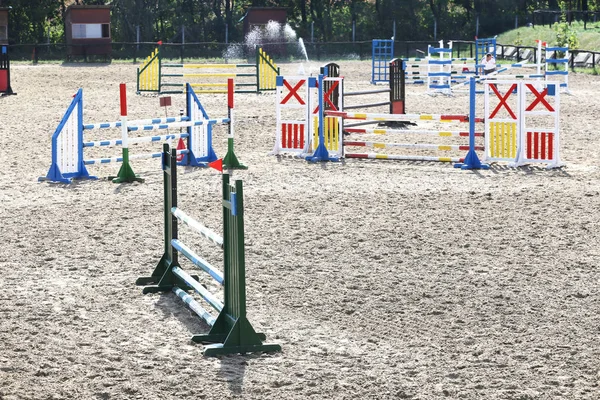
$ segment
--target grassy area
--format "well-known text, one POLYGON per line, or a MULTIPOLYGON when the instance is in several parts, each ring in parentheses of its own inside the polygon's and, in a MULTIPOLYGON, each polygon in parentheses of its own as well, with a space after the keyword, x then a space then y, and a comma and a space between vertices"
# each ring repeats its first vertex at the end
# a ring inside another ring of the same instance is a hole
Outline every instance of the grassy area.
MULTIPOLYGON (((550 45, 557 45, 557 38, 556 23, 551 28, 547 26, 523 27, 514 30, 508 31, 498 36, 497 40, 498 44, 509 45, 535 46, 535 39, 540 39, 546 42, 550 45)), ((587 24, 587 29, 584 30, 583 22, 573 22, 570 28, 577 36, 579 43, 578 49, 593 51, 600 51, 600 21, 595 23, 591 22, 587 24)))

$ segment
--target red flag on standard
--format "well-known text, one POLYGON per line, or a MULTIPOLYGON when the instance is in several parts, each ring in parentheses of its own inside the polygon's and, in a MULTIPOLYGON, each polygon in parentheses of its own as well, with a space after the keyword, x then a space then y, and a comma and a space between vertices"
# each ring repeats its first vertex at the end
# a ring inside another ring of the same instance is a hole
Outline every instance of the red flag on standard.
POLYGON ((223 171, 223 160, 221 159, 219 159, 209 163, 208 166, 217 170, 221 172, 223 171))
MULTIPOLYGON (((179 138, 179 140, 176 149, 179 150, 184 150, 186 149, 186 145, 182 138, 179 138)), ((178 154, 177 157, 177 161, 180 162, 183 160, 184 156, 184 154, 178 154)))

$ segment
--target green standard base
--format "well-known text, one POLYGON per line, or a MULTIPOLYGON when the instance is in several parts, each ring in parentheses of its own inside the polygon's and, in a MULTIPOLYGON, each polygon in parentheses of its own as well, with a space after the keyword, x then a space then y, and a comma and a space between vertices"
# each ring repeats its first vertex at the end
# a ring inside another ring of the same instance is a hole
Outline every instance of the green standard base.
POLYGON ((221 313, 212 328, 209 334, 193 335, 191 340, 197 343, 207 344, 204 351, 204 356, 215 356, 229 354, 238 354, 262 352, 274 352, 281 351, 281 346, 277 344, 268 344, 263 342, 266 338, 265 334, 255 332, 249 321, 244 317, 240 318, 231 326, 224 321, 229 317, 221 313))
MULTIPOLYGON (((178 266, 172 263, 166 255, 163 255, 151 276, 143 277, 138 278, 135 283, 138 286, 145 286, 143 289, 143 294, 165 292, 171 291, 175 285, 186 291, 191 291, 194 289, 183 282, 176 282, 175 278, 171 271, 173 267, 178 266)), ((199 282, 199 276, 195 275, 189 275, 195 280, 199 282)))
POLYGON ((226 155, 223 159, 223 169, 241 169, 245 170, 249 168, 248 167, 240 163, 234 152, 233 147, 233 138, 228 138, 228 150, 226 155))
POLYGON ((110 181, 111 179, 113 183, 125 183, 138 182, 143 183, 144 179, 135 174, 130 165, 128 161, 124 161, 116 177, 109 177, 110 181))
POLYGON ((277 344, 264 344, 253 346, 238 346, 224 347, 224 345, 220 343, 217 344, 207 345, 203 353, 206 356, 215 356, 231 354, 243 354, 247 353, 270 352, 277 352, 281 351, 281 346, 277 344))

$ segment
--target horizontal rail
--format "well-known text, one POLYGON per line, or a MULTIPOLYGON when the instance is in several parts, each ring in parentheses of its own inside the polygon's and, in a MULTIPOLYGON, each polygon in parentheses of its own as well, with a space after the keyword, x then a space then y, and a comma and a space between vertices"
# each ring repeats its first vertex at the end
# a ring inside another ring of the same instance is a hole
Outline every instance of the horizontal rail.
POLYGON ((224 278, 222 273, 216 269, 207 261, 198 255, 192 250, 183 243, 177 239, 172 239, 171 244, 176 250, 180 252, 189 260, 195 265, 213 277, 219 284, 224 285, 224 278))
POLYGON ((201 318, 205 320, 208 325, 213 326, 217 319, 213 316, 205 309, 190 295, 183 290, 177 287, 173 287, 172 292, 180 298, 188 307, 191 310, 195 313, 201 318))
POLYGON ((347 110, 355 109, 368 108, 382 106, 386 106, 390 105, 390 102, 389 101, 387 102, 373 103, 367 104, 353 105, 349 105, 351 106, 344 105, 344 109, 349 109, 347 110))
POLYGON ((191 68, 195 69, 208 68, 222 69, 223 68, 243 68, 256 67, 256 64, 191 64, 169 63, 164 63, 161 67, 182 68, 191 68))
POLYGON ((173 128, 191 127, 204 125, 207 124, 225 124, 230 122, 230 118, 221 118, 217 119, 212 119, 196 121, 176 122, 177 123, 164 124, 142 125, 130 126, 128 123, 128 131, 144 131, 159 130, 173 128))
MULTIPOLYGON (((442 151, 461 150, 467 151, 471 149, 469 145, 448 145, 426 144, 404 143, 385 143, 370 141, 344 141, 344 146, 366 147, 383 148, 404 148, 419 149, 438 150, 442 151)), ((475 150, 485 150, 484 146, 475 146, 475 150)))
MULTIPOLYGON (((340 117, 347 119, 369 120, 376 121, 398 121, 421 120, 425 120, 445 122, 449 122, 453 121, 458 122, 469 122, 469 115, 421 114, 391 114, 369 113, 349 113, 341 111, 325 111, 325 115, 340 117)), ((475 118, 475 122, 483 122, 483 118, 475 118)))
MULTIPOLYGON (((430 135, 436 135, 442 137, 458 136, 459 137, 469 137, 469 131, 450 131, 428 130, 421 130, 399 129, 382 129, 374 128, 370 129, 346 128, 345 126, 344 131, 349 133, 372 134, 384 135, 389 134, 407 134, 430 135)), ((484 135, 483 132, 476 132, 473 134, 477 137, 481 137, 484 135)))
MULTIPOLYGON (((135 120, 128 121, 128 125, 132 124, 133 125, 153 124, 172 123, 184 121, 188 121, 191 119, 187 116, 181 116, 177 117, 170 117, 149 119, 135 120)), ((120 120, 115 122, 106 122, 91 124, 84 124, 83 127, 84 130, 102 129, 115 128, 123 126, 120 120)))
POLYGON ((344 92, 344 97, 349 96, 354 96, 370 94, 385 93, 389 93, 390 91, 390 89, 388 88, 386 89, 370 90, 366 91, 352 92, 344 92))
POLYGON ((222 237, 213 231, 191 217, 179 208, 173 207, 171 210, 171 212, 176 218, 180 220, 188 226, 197 233, 207 239, 214 244, 223 249, 223 237, 222 237))
POLYGON ((381 159, 394 160, 417 161, 426 161, 449 162, 463 162, 465 158, 451 157, 445 157, 423 156, 416 156, 394 155, 373 153, 357 154, 351 153, 347 153, 343 156, 347 158, 370 159, 381 159))
MULTIPOLYGON (((180 133, 176 134, 171 134, 156 136, 152 136, 136 138, 128 138, 128 144, 151 142, 171 140, 190 137, 188 133, 180 133)), ((105 140, 86 142, 83 143, 83 147, 101 147, 118 146, 122 145, 122 139, 114 139, 112 140, 105 140)))
POLYGON ((231 78, 238 77, 255 77, 257 74, 247 73, 182 73, 180 74, 162 74, 163 77, 227 77, 231 78))
POLYGON ((173 267, 172 270, 173 274, 175 275, 196 291, 204 300, 219 312, 221 312, 223 308, 223 304, 211 293, 205 288, 197 281, 179 267, 173 267))
MULTIPOLYGON (((111 163, 116 162, 123 162, 123 157, 121 156, 119 157, 114 157, 94 159, 85 160, 83 161, 84 165, 103 164, 111 163)), ((129 155, 129 160, 137 159, 160 158, 162 158, 163 152, 157 153, 149 153, 141 154, 129 155)), ((183 149, 181 150, 177 150, 177 154, 186 154, 190 151, 187 149, 183 149)))

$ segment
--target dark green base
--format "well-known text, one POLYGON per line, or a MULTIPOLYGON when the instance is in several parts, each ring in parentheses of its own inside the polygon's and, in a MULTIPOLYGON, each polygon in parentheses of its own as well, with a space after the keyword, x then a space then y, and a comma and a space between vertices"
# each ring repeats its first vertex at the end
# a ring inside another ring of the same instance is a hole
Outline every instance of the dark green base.
POLYGON ((204 344, 211 343, 205 347, 204 356, 214 356, 228 354, 281 351, 281 346, 276 344, 266 344, 262 342, 267 339, 265 334, 255 332, 252 326, 246 317, 241 317, 236 320, 221 312, 215 323, 208 334, 198 334, 192 336, 192 341, 204 344))
POLYGON ((233 138, 229 137, 228 140, 228 150, 225 157, 223 159, 223 166, 222 164, 223 169, 230 169, 228 170, 239 169, 245 170, 249 168, 248 167, 240 163, 237 157, 234 152, 233 147, 233 138))
MULTIPOLYGON (((179 265, 170 261, 168 255, 164 253, 151 276, 138 278, 135 283, 138 286, 146 286, 143 290, 143 294, 163 292, 171 291, 174 286, 177 286, 186 291, 191 291, 193 289, 177 278, 171 272, 172 268, 179 265)), ((196 275, 190 275, 194 280, 199 281, 199 277, 196 275)))
POLYGON ((224 345, 220 343, 216 343, 218 344, 206 345, 203 354, 206 356, 215 356, 231 354, 243 354, 247 353, 270 352, 277 352, 281 351, 281 346, 277 344, 263 344, 259 345, 239 346, 234 346, 224 347, 224 345))
POLYGON ((233 152, 232 152, 227 153, 227 154, 223 160, 223 164, 222 166, 224 170, 226 169, 230 170, 233 169, 237 169, 246 170, 249 168, 248 167, 240 163, 239 161, 233 152))
MULTIPOLYGON (((197 334, 192 336, 192 341, 199 343, 205 344, 210 343, 222 343, 226 340, 228 335, 224 334, 212 334, 197 334)), ((263 333, 258 333, 257 331, 256 336, 262 341, 266 340, 266 335, 263 333)))
MULTIPOLYGON (((164 292, 170 292, 175 286, 187 292, 193 291, 193 288, 184 284, 180 283, 171 285, 152 285, 151 281, 149 285, 147 282, 153 277, 146 278, 139 278, 135 281, 137 286, 145 286, 142 291, 143 294, 155 293, 164 292)), ((200 277, 196 276, 192 276, 192 278, 198 281, 200 277)))
POLYGON ((116 177, 109 177, 110 181, 111 179, 113 183, 127 183, 138 182, 143 183, 144 179, 135 174, 130 166, 129 162, 124 162, 121 167, 116 177))
POLYGON ((244 317, 237 320, 232 326, 224 322, 229 319, 221 314, 208 334, 197 334, 192 336, 192 341, 199 343, 205 344, 204 356, 215 356, 229 354, 239 354, 261 352, 272 352, 281 351, 281 346, 277 344, 267 344, 262 342, 267 339, 265 334, 255 332, 249 321, 244 317))

